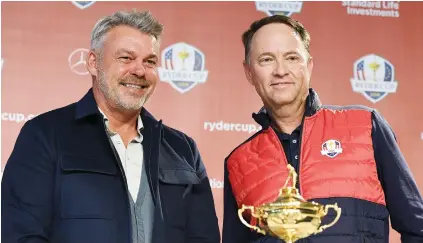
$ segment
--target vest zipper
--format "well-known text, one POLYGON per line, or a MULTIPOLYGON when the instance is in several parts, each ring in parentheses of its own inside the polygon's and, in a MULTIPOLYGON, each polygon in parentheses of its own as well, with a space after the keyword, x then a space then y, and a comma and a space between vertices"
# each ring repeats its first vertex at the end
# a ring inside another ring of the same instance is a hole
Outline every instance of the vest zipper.
MULTIPOLYGON (((269 128, 277 140, 278 144, 279 144, 282 151, 282 153, 285 159, 284 161, 286 162, 285 166, 286 166, 291 163, 289 163, 287 156, 285 152, 282 144, 278 136, 271 126, 269 128)), ((300 153, 298 156, 298 161, 297 166, 294 167, 296 174, 297 172, 297 177, 296 186, 300 194, 300 176, 299 172, 300 160, 300 153)), ((302 140, 301 135, 302 137, 302 131, 300 131, 300 140, 302 140)), ((301 141, 299 141, 300 151, 301 154, 301 141)))
POLYGON ((299 145, 299 149, 297 165, 295 169, 296 172, 298 176, 297 177, 297 186, 299 194, 303 193, 302 192, 302 190, 300 181, 300 174, 302 161, 303 145, 303 138, 304 140, 303 133, 304 127, 305 125, 304 120, 303 118, 302 124, 303 124, 300 130, 300 136, 299 134, 300 140, 298 141, 299 145))

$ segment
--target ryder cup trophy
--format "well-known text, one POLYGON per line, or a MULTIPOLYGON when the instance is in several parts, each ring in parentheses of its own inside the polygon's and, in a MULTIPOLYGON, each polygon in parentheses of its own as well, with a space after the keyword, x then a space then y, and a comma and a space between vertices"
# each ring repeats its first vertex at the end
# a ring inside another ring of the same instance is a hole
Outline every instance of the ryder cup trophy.
POLYGON ((296 187, 297 174, 292 166, 288 164, 289 175, 282 189, 280 190, 278 198, 273 202, 262 205, 258 207, 243 205, 238 211, 238 215, 243 224, 252 229, 264 235, 268 234, 281 239, 288 243, 292 243, 300 239, 305 238, 313 234, 317 234, 329 227, 333 226, 338 220, 341 214, 341 209, 336 204, 324 206, 315 202, 307 202, 299 193, 296 187), (329 224, 320 226, 322 218, 327 214, 329 209, 334 209, 337 214, 334 220, 329 224), (251 210, 251 216, 257 219, 257 225, 251 225, 245 221, 242 214, 246 210, 251 210), (287 187, 288 183, 292 178, 292 187, 287 187))

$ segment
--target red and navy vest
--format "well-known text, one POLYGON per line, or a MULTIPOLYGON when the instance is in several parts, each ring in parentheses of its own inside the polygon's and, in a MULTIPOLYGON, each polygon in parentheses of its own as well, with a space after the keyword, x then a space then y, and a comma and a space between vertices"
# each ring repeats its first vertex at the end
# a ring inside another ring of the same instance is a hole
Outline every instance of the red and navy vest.
MULTIPOLYGON (((372 129, 371 112, 363 109, 339 109, 321 108, 314 114, 304 118, 302 134, 301 147, 298 175, 300 193, 307 200, 322 198, 347 197, 369 201, 385 206, 385 196, 378 175, 374 154, 371 133, 372 129)), ((251 206, 257 206, 274 201, 277 197, 288 176, 287 161, 283 148, 274 130, 269 126, 233 151, 226 161, 232 190, 239 207, 243 204, 251 206)))

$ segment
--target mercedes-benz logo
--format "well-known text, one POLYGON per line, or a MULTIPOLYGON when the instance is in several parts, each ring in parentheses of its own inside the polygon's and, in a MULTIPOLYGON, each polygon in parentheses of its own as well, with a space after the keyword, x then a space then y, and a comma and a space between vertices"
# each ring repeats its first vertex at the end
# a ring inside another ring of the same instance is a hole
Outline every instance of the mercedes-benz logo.
POLYGON ((68 61, 69 65, 69 66, 72 72, 79 75, 88 75, 89 73, 86 68, 86 57, 89 51, 88 49, 80 48, 75 50, 69 55, 68 61))

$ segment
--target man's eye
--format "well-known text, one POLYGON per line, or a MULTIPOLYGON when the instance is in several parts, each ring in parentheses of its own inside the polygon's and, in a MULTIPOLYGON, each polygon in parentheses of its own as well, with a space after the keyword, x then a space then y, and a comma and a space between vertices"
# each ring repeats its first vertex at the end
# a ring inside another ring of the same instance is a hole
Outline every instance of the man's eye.
POLYGON ((272 58, 268 57, 260 59, 260 62, 268 62, 272 61, 272 58))
POLYGON ((295 61, 299 60, 299 57, 295 56, 289 56, 287 59, 290 61, 295 61))

